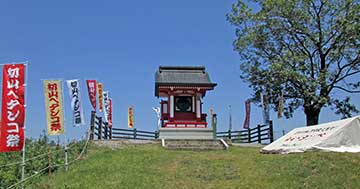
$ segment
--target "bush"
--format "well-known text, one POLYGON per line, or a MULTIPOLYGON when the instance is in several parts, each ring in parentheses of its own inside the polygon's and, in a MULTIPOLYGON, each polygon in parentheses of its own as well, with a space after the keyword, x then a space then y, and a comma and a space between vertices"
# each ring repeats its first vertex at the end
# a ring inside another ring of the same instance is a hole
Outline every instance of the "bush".
MULTIPOLYGON (((37 173, 38 171, 50 166, 49 165, 51 159, 51 171, 53 172, 63 167, 65 159, 64 145, 57 141, 50 141, 44 131, 38 139, 26 139, 26 154, 25 174, 25 178, 37 173)), ((0 188, 5 188, 10 186, 20 181, 21 179, 21 170, 22 152, 6 152, 4 153, 0 153, 0 188)), ((68 143, 68 160, 71 161, 77 158, 77 157, 81 152, 84 146, 86 141, 72 141, 68 143)), ((40 174, 47 174, 49 169, 40 174)))

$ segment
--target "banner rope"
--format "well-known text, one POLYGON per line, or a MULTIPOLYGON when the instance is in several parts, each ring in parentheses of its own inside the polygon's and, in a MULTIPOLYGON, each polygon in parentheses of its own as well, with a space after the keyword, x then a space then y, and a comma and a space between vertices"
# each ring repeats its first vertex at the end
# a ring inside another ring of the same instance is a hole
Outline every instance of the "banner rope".
POLYGON ((83 155, 84 154, 90 140, 90 133, 91 131, 90 130, 88 131, 87 140, 84 146, 84 147, 79 155, 76 159, 79 160, 83 155))
MULTIPOLYGON (((39 159, 43 156, 45 156, 49 155, 48 151, 47 153, 41 154, 26 160, 25 163, 33 160, 39 159)), ((18 162, 11 163, 3 165, 0 165, 0 169, 1 168, 7 167, 20 164, 24 163, 22 161, 18 161, 18 162)), ((57 149, 59 150, 51 151, 50 154, 54 154, 56 151, 56 155, 57 154, 62 151, 64 151, 64 149, 57 149)), ((72 144, 69 148, 68 146, 69 149, 73 147, 76 143, 72 144)))
MULTIPOLYGON (((59 167, 64 165, 62 164, 56 164, 54 165, 50 165, 45 168, 38 171, 33 175, 26 178, 24 180, 10 186, 7 188, 9 189, 13 188, 18 185, 22 183, 25 183, 31 179, 39 175, 43 172, 50 168, 59 167)), ((68 163, 71 164, 75 162, 80 160, 83 155, 84 155, 85 151, 86 150, 90 140, 89 137, 90 133, 88 133, 88 136, 85 144, 80 154, 73 160, 68 163)), ((48 155, 50 153, 45 153, 47 154, 42 154, 38 156, 31 159, 28 159, 26 162, 30 161, 36 158, 38 158, 42 156, 48 155)), ((64 149, 60 149, 55 151, 54 152, 63 150, 64 149)), ((75 143, 70 146, 71 147, 72 147, 76 144, 75 143)), ((23 163, 21 162, 15 162, 18 164, 23 163)), ((53 153, 52 151, 51 153, 53 153)))
MULTIPOLYGON (((41 154, 26 160, 25 162, 28 162, 33 160, 40 159, 41 157, 49 155, 49 153, 43 153, 45 154, 41 154)), ((6 167, 19 164, 24 163, 21 161, 18 162, 10 163, 9 164, 1 165, 0 168, 6 167)), ((64 149, 61 149, 57 150, 50 152, 50 154, 55 154, 53 153, 61 151, 64 149)))
POLYGON ((33 175, 26 178, 24 180, 14 184, 8 187, 8 189, 14 188, 16 186, 20 184, 24 183, 33 178, 36 176, 40 175, 40 174, 50 168, 50 166, 48 166, 38 171, 33 175))

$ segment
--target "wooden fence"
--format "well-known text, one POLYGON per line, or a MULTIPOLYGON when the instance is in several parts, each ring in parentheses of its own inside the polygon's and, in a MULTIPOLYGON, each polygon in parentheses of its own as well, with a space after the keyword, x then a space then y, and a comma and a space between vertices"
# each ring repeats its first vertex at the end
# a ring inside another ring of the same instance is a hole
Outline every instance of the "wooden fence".
POLYGON ((158 132, 143 131, 135 129, 125 129, 113 128, 112 131, 112 139, 126 139, 145 140, 152 140, 157 139, 159 135, 158 132))
POLYGON ((269 124, 270 125, 257 125, 257 127, 250 129, 250 128, 245 130, 237 131, 231 131, 231 130, 223 132, 217 132, 216 134, 217 138, 224 138, 232 140, 233 142, 244 143, 254 143, 256 142, 262 144, 267 143, 271 143, 274 141, 273 130, 273 124, 271 120, 269 124))
POLYGON ((91 132, 90 136, 90 140, 94 140, 96 135, 97 136, 97 140, 110 140, 125 139, 146 140, 152 140, 156 139, 160 136, 159 135, 157 131, 153 132, 134 129, 126 129, 114 128, 108 124, 109 123, 103 121, 101 117, 96 116, 95 112, 92 112, 91 117, 90 128, 91 132))
MULTIPOLYGON (((91 118, 90 127, 91 131, 90 136, 90 140, 94 140, 95 136, 97 136, 97 140, 119 140, 124 139, 147 140, 154 140, 159 138, 159 132, 157 131, 153 132, 149 131, 145 131, 134 129, 127 129, 113 128, 107 123, 103 121, 101 117, 97 117, 95 112, 91 112, 91 118)), ((267 143, 271 143, 274 141, 273 130, 273 124, 271 120, 269 125, 257 125, 257 127, 250 129, 238 131, 231 131, 231 130, 223 132, 217 132, 216 135, 217 138, 224 138, 232 140, 233 142, 246 143, 253 143, 255 142, 263 144, 267 142, 267 143)))

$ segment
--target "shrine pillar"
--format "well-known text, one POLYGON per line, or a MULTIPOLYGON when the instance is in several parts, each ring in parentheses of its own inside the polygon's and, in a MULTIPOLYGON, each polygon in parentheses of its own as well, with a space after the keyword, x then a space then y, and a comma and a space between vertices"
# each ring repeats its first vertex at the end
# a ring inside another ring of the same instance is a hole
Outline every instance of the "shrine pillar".
POLYGON ((201 94, 197 94, 196 97, 196 116, 197 120, 201 120, 201 94))
POLYGON ((170 120, 173 120, 174 118, 174 95, 172 94, 171 93, 169 99, 170 113, 170 120))

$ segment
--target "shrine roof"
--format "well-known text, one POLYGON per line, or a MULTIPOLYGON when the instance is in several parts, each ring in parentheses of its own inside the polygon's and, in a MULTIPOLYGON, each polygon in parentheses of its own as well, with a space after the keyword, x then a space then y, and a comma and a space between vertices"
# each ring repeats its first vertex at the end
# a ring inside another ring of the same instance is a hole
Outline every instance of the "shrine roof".
POLYGON ((197 87, 195 86, 204 87, 214 87, 218 84, 211 82, 209 75, 205 70, 205 66, 160 66, 158 71, 156 72, 155 77, 155 92, 157 97, 158 95, 158 87, 161 86, 190 86, 197 87))

